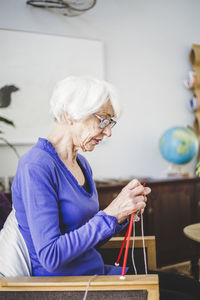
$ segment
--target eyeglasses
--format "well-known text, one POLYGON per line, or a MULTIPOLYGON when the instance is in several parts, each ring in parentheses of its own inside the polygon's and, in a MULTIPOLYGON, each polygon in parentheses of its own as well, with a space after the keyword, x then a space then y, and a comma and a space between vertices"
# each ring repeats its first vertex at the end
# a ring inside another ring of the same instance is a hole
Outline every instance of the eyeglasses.
POLYGON ((112 128, 116 125, 117 122, 111 118, 112 119, 103 118, 96 114, 92 114, 100 120, 100 122, 99 126, 102 130, 103 129, 110 125, 111 129, 112 128))

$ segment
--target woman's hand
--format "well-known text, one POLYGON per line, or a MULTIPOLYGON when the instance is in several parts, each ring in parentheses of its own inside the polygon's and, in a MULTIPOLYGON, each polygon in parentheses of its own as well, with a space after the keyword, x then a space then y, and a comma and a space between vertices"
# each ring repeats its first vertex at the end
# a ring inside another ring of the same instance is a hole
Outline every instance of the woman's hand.
POLYGON ((151 191, 152 190, 148 187, 143 187, 140 182, 136 179, 134 179, 128 183, 117 196, 104 211, 107 214, 115 217, 118 221, 118 223, 122 223, 128 216, 134 212, 139 211, 143 212, 146 205, 147 197, 147 196, 151 191))

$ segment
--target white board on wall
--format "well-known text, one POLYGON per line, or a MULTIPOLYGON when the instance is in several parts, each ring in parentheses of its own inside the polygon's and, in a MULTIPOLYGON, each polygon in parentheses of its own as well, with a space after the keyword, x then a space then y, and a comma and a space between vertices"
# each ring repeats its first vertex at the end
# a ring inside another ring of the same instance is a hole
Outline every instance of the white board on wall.
POLYGON ((13 144, 34 144, 39 136, 44 137, 48 135, 53 126, 53 122, 49 118, 49 99, 54 86, 56 82, 70 75, 90 75, 103 80, 104 74, 103 43, 101 41, 71 38, 64 36, 57 36, 19 31, 0 30, 0 97, 2 97, 2 93, 7 93, 6 97, 11 99, 10 105, 6 107, 0 107, 0 115, 12 120, 15 124, 16 128, 10 126, 2 125, 1 128, 5 133, 5 137, 13 144), (11 86, 7 89, 1 89, 7 85, 12 86, 13 85, 20 89, 13 92, 11 86))

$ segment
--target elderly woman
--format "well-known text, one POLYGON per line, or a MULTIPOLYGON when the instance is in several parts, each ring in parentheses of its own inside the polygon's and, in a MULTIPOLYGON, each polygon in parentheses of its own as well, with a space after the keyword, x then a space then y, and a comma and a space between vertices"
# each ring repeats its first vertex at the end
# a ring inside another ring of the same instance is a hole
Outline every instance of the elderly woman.
POLYGON ((143 209, 146 205, 146 195, 150 193, 150 188, 141 186, 138 180, 131 181, 104 211, 99 211, 98 197, 90 166, 86 159, 78 153, 79 150, 86 151, 92 151, 106 137, 110 137, 112 128, 117 122, 113 119, 118 117, 120 112, 120 105, 114 87, 106 82, 90 78, 83 78, 69 77, 57 84, 51 99, 51 112, 56 122, 55 128, 47 138, 40 138, 35 146, 20 159, 16 175, 12 187, 12 198, 20 231, 28 248, 31 262, 33 276, 41 276, 107 274, 120 274, 121 268, 105 266, 101 257, 95 248, 98 243, 111 237, 122 228, 121 224, 133 212, 143 209))
MULTIPOLYGON (((142 186, 137 179, 132 180, 119 194, 105 210, 99 211, 98 197, 90 166, 86 159, 78 153, 79 150, 92 152, 105 137, 110 137, 112 129, 120 113, 120 104, 115 88, 110 84, 106 82, 87 77, 69 77, 57 84, 51 99, 51 113, 56 123, 55 129, 51 132, 47 138, 39 138, 37 144, 20 159, 16 175, 12 187, 12 197, 17 221, 16 223, 27 248, 30 259, 32 276, 49 276, 121 274, 121 267, 105 265, 95 247, 111 237, 125 226, 127 217, 132 213, 138 211, 143 211, 146 205, 147 196, 150 192, 150 188, 142 186)), ((161 299, 194 299, 199 291, 199 286, 185 277, 183 281, 172 276, 160 276, 161 299)), ((129 268, 129 274, 133 270, 129 268)))

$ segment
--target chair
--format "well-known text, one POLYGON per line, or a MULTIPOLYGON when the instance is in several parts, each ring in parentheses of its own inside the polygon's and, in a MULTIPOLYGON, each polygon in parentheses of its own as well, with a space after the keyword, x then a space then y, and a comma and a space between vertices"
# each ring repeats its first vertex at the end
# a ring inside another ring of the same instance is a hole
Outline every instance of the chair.
MULTIPOLYGON (((88 282, 91 278, 91 276, 69 276, 65 277, 0 277, 0 299, 9 300, 14 299, 18 300, 31 299, 49 300, 74 299, 78 300, 83 298, 88 282)), ((155 300, 159 299, 159 294, 158 275, 126 275, 125 280, 121 280, 119 275, 105 276, 97 276, 91 280, 87 296, 87 300, 95 299, 113 299, 117 300, 120 299, 155 300)), ((147 255, 148 267, 152 269, 156 269, 156 254, 155 237, 151 236, 149 237, 145 237, 145 243, 147 251, 147 255)), ((109 242, 102 246, 102 249, 109 249, 113 251, 119 250, 122 244, 123 237, 114 237, 109 242)), ((135 248, 142 248, 142 242, 141 238, 137 237, 135 239, 135 248)))
POLYGON ((0 230, 1 230, 6 219, 12 209, 12 205, 9 200, 6 196, 5 193, 1 192, 0 193, 0 230))

